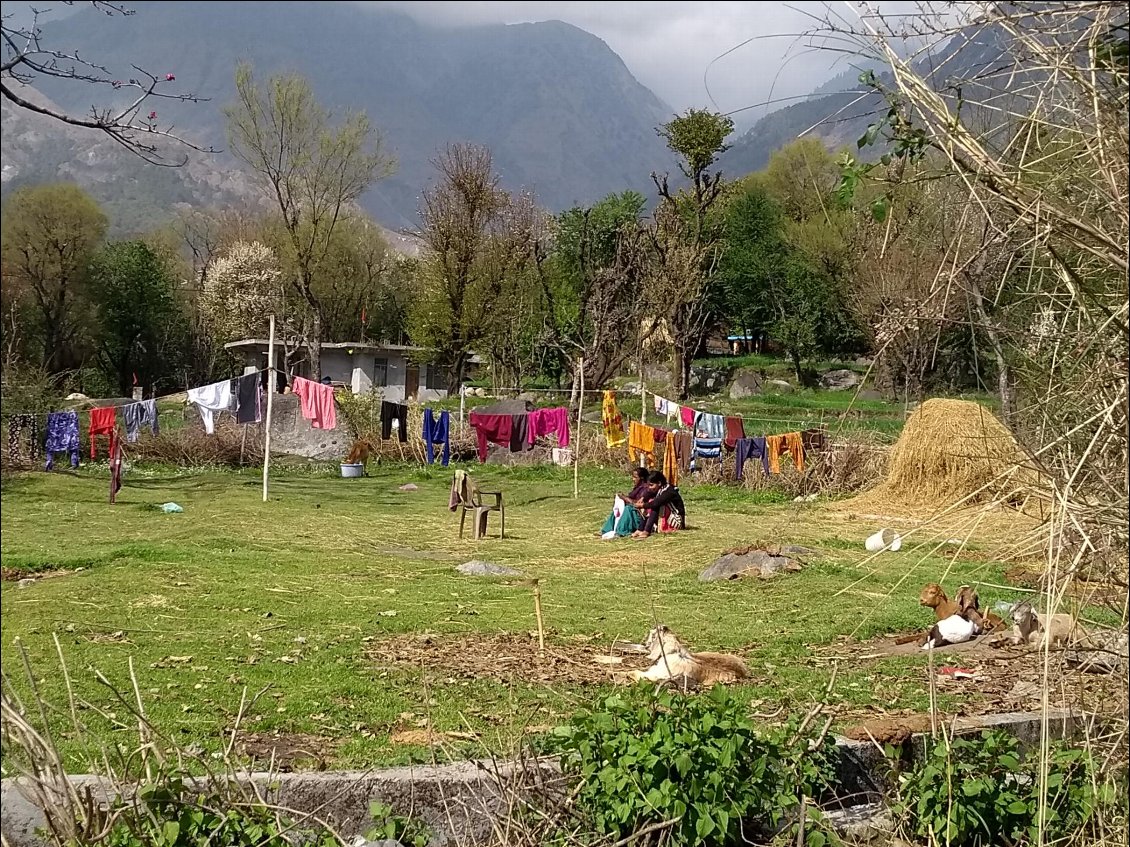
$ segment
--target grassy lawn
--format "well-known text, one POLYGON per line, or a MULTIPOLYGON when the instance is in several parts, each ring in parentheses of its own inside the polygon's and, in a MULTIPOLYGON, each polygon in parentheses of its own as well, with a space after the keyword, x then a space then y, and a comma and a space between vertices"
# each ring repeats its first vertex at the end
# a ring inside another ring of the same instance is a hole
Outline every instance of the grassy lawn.
MULTIPOLYGON (((458 540, 447 504, 449 472, 387 467, 360 481, 294 471, 273 481, 271 502, 263 505, 258 473, 183 473, 161 468, 131 470, 116 507, 108 505, 106 471, 97 467, 74 474, 9 476, 4 483, 0 545, 5 571, 73 571, 21 587, 7 580, 2 590, 3 670, 12 678, 23 679, 16 639, 25 645, 47 698, 65 704, 65 690, 52 636, 59 635, 77 694, 105 708, 119 720, 86 714, 105 739, 130 737, 130 720, 93 676, 95 668, 127 690, 131 656, 153 721, 180 742, 215 747, 238 707, 242 690, 270 689, 249 712, 248 730, 305 734, 323 740, 335 766, 367 766, 429 756, 425 747, 389 744, 389 732, 425 715, 436 730, 473 730, 491 747, 504 748, 526 724, 549 725, 595 697, 605 686, 528 680, 469 679, 435 668, 376 662, 366 652, 389 638, 409 633, 523 635, 536 628, 529 588, 460 575, 453 567, 475 557, 515 567, 540 580, 550 644, 559 649, 585 640, 641 639, 655 620, 666 622, 698 649, 739 650, 754 674, 745 691, 761 712, 807 709, 829 685, 830 666, 816 654, 835 651, 842 636, 869 637, 924 625, 929 618, 916 604, 921 584, 946 575, 947 586, 976 580, 1003 583, 1001 570, 972 556, 944 557, 929 546, 908 544, 902 552, 867 561, 860 541, 876 524, 816 506, 776 502, 740 490, 701 485, 685 489, 692 531, 641 542, 601 542, 595 535, 623 479, 597 470, 582 473, 580 499, 572 499, 572 472, 556 469, 476 469, 482 484, 506 491, 508 539, 458 540), (700 584, 696 575, 726 548, 758 542, 806 544, 819 552, 804 570, 763 580, 700 584), (170 500, 185 507, 182 514, 165 514, 155 507, 170 500), (408 481, 419 487, 411 493, 397 490, 408 481)), ((924 659, 914 657, 840 668, 828 699, 843 720, 871 710, 925 707, 924 659)), ((1009 594, 985 587, 981 598, 990 603, 1009 594)), ((63 740, 71 757, 81 754, 72 741, 63 740)))

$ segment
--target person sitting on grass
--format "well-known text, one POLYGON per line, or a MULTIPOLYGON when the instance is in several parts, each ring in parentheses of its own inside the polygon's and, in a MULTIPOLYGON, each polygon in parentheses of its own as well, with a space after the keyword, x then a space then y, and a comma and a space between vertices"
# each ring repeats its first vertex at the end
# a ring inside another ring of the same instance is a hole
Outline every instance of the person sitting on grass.
POLYGON ((629 537, 642 526, 644 521, 640 511, 644 498, 649 492, 649 474, 646 468, 632 467, 631 472, 633 487, 628 494, 617 494, 613 509, 601 530, 601 536, 606 540, 617 537, 629 537))
POLYGON ((684 503, 677 486, 670 484, 662 472, 656 471, 649 476, 649 494, 642 505, 646 515, 643 527, 631 536, 636 539, 648 538, 655 531, 672 532, 686 527, 686 512, 684 503))

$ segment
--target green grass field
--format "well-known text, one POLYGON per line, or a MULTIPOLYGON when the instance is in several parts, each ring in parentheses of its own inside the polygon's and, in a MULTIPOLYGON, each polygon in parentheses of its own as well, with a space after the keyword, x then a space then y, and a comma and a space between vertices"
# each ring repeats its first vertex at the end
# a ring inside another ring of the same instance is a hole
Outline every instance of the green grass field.
MULTIPOLYGON (((868 637, 925 625, 929 617, 916 605, 920 585, 945 575, 947 585, 978 579, 1002 583, 1001 571, 967 554, 955 560, 915 544, 867 563, 860 540, 876 526, 814 505, 797 506, 735 489, 700 485, 685 489, 692 529, 671 537, 603 542, 595 535, 623 478, 594 470, 581 474, 581 498, 573 499, 571 472, 546 468, 481 471, 481 483, 506 491, 508 539, 459 540, 447 504, 449 472, 389 467, 358 481, 296 471, 273 481, 270 502, 263 504, 258 474, 132 469, 116 506, 108 505, 106 471, 95 466, 76 475, 36 473, 6 477, 2 507, 3 669, 12 680, 24 678, 16 640, 25 646, 47 699, 64 705, 65 689, 52 636, 58 635, 77 693, 115 716, 84 715, 102 741, 128 736, 131 722, 93 675, 96 669, 127 689, 131 657, 153 722, 178 741, 214 747, 237 711, 242 691, 270 688, 247 715, 248 731, 302 734, 320 740, 334 765, 363 767, 429 756, 424 747, 388 744, 389 732, 427 717, 434 729, 478 732, 483 744, 503 750, 526 724, 550 725, 599 694, 604 686, 524 678, 471 679, 426 666, 381 663, 366 654, 386 639, 408 633, 524 636, 536 628, 529 588, 457 574, 454 566, 474 557, 512 566, 541 581, 549 644, 556 649, 579 643, 642 639, 654 621, 666 622, 699 649, 738 650, 754 673, 746 692, 762 711, 806 709, 824 694, 831 670, 816 654, 837 651, 842 636, 868 637), (696 575, 725 549, 758 541, 806 544, 819 552, 803 571, 761 580, 700 584, 696 575), (13 576, 66 571, 18 588, 13 576), (155 507, 170 500, 185 507, 182 514, 166 514, 155 507), (408 481, 420 486, 414 493, 397 490, 408 481)), ((828 700, 843 719, 874 709, 919 709, 928 702, 920 657, 841 667, 828 700)), ((83 750, 64 734, 63 746, 78 767, 83 750)), ((984 601, 1003 595, 986 587, 984 601)))

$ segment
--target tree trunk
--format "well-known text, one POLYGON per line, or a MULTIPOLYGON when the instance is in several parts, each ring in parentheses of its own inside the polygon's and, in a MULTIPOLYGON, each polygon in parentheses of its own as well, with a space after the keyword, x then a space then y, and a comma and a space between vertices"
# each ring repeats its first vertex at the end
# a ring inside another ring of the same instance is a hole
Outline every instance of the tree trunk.
POLYGON ((320 315, 316 310, 312 313, 310 331, 307 338, 307 348, 310 367, 311 379, 316 382, 321 381, 321 360, 322 320, 320 315))
POLYGON ((789 355, 794 367, 794 371, 797 379, 797 384, 798 388, 803 387, 804 383, 804 375, 803 371, 802 360, 799 354, 796 350, 790 350, 789 355))

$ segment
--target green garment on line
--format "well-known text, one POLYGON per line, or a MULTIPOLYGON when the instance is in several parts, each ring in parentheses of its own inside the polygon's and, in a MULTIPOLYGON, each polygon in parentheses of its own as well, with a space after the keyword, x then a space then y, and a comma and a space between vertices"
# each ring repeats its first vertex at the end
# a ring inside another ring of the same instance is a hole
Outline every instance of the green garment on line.
POLYGON ((630 505, 626 505, 620 519, 616 521, 614 512, 610 513, 601 531, 602 535, 614 530, 617 537, 625 537, 642 528, 644 522, 641 514, 636 508, 630 505))

